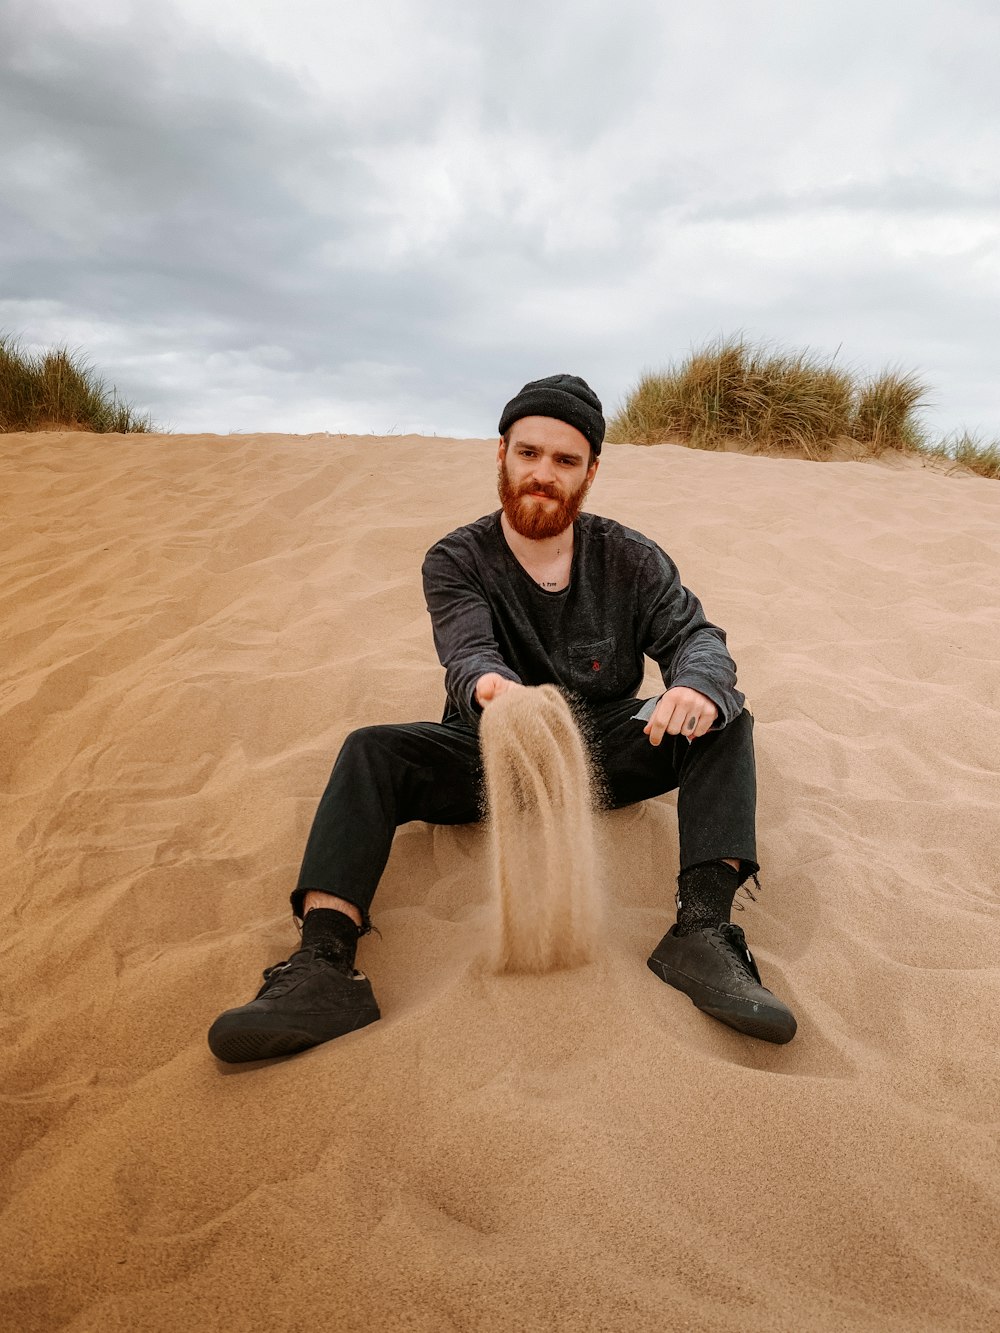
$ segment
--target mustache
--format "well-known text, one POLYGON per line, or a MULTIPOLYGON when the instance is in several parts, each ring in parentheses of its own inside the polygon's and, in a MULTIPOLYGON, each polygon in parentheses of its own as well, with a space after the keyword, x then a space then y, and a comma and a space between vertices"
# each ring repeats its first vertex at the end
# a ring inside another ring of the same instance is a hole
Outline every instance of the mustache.
POLYGON ((519 487, 516 493, 517 498, 532 494, 540 494, 558 501, 563 498, 555 486, 532 483, 528 482, 519 487))

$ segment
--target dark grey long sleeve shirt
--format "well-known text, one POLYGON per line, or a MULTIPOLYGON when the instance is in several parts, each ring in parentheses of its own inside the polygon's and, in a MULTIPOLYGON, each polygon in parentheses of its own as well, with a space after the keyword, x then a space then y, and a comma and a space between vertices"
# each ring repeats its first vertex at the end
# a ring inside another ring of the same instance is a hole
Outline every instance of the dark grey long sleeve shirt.
POLYGON ((450 533, 428 551, 423 566, 424 589, 438 656, 446 670, 447 718, 456 716, 475 726, 482 712, 473 697, 478 679, 490 671, 530 686, 554 682, 593 704, 635 696, 644 675, 644 654, 658 663, 665 687, 688 686, 704 694, 719 708, 716 730, 733 720, 743 709, 744 697, 736 688, 736 667, 726 647, 726 632, 707 621, 699 600, 682 584, 675 564, 654 541, 612 520, 587 513, 576 519, 570 585, 560 592, 544 591, 521 566, 507 544, 497 511, 450 533))

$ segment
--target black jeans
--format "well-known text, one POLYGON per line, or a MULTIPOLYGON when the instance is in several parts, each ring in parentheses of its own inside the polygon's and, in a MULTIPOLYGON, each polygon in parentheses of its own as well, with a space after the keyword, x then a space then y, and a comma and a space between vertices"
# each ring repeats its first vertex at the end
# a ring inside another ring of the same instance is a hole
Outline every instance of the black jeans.
MULTIPOLYGON (((312 823, 296 888, 290 897, 294 914, 301 917, 304 894, 311 889, 333 894, 357 906, 368 926, 370 906, 389 856, 395 828, 414 819, 443 825, 476 822, 484 814, 478 729, 458 722, 367 726, 347 735, 312 823)), ((745 709, 730 725, 692 741, 665 735, 659 748, 651 745, 635 715, 643 701, 631 698, 583 710, 580 719, 596 771, 604 787, 603 808, 615 809, 676 789, 681 869, 714 859, 740 859, 741 879, 757 871, 755 828, 756 783, 751 714, 745 709)))

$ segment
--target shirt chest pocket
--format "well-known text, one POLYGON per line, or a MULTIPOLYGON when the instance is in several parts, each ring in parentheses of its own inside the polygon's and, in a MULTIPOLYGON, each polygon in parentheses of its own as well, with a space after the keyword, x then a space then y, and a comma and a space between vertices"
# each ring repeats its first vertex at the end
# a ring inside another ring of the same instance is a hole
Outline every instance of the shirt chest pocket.
POLYGON ((585 694, 602 694, 617 687, 617 665, 614 637, 608 637, 592 643, 573 645, 570 651, 570 665, 573 687, 585 694))

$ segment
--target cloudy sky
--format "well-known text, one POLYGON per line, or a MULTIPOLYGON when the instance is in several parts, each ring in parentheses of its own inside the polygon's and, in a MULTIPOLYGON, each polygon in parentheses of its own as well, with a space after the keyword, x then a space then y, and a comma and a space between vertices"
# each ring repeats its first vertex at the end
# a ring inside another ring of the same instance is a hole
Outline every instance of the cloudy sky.
POLYGON ((1000 439, 1000 9, 995 0, 826 0, 564 0, 481 4, 473 0, 135 0, 0 0, 0 329, 35 345, 68 344, 84 351, 130 400, 170 430, 388 431, 489 436, 504 401, 527 379, 564 370, 585 375, 612 410, 644 369, 663 366, 719 335, 736 333, 833 356, 862 372, 890 365, 919 371, 934 389, 926 423, 939 433, 963 427, 1000 439))

